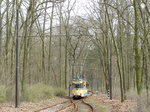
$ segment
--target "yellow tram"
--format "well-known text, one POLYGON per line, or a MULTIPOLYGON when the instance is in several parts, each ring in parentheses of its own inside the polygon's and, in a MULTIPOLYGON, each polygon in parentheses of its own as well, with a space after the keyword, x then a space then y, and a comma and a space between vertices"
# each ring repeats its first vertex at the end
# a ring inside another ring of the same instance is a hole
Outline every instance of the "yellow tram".
POLYGON ((72 82, 72 94, 73 98, 78 98, 87 96, 88 92, 87 86, 89 85, 86 79, 83 79, 79 78, 81 79, 74 79, 72 82))

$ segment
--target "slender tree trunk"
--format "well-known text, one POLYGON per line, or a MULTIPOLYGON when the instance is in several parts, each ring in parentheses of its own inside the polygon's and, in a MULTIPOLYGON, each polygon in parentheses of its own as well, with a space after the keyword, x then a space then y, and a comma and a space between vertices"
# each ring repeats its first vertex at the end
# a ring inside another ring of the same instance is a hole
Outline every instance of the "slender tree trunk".
POLYGON ((46 83, 47 81, 46 82, 47 79, 45 73, 45 28, 46 20, 47 10, 46 12, 47 8, 47 0, 45 0, 46 4, 45 2, 44 15, 43 27, 42 36, 42 68, 43 82, 46 83))
POLYGON ((28 48, 29 46, 28 39, 29 41, 30 31, 28 31, 32 29, 29 28, 29 24, 31 20, 31 13, 33 4, 31 0, 29 6, 27 10, 27 15, 25 21, 23 32, 23 61, 22 59, 23 63, 22 61, 23 65, 22 71, 21 86, 21 90, 22 96, 24 99, 25 93, 25 88, 27 73, 26 75, 27 71, 28 59, 28 52, 29 54, 28 50, 29 52, 28 48))
POLYGON ((52 32, 53 28, 52 30, 53 24, 53 20, 54 8, 55 4, 56 3, 52 2, 52 9, 50 21, 50 31, 49 44, 49 49, 48 62, 48 78, 46 79, 50 79, 50 75, 51 65, 51 50, 52 36, 52 32))
POLYGON ((109 15, 106 4, 106 0, 104 0, 105 4, 106 13, 108 20, 110 30, 112 38, 114 45, 117 57, 117 63, 119 74, 120 80, 120 84, 121 98, 121 102, 125 101, 124 100, 123 86, 122 82, 123 84, 122 78, 121 69, 119 59, 119 55, 118 50, 115 39, 112 28, 110 19, 109 15))
POLYGON ((15 41, 15 35, 12 34, 12 29, 11 31, 12 28, 14 16, 15 10, 15 3, 14 1, 13 5, 12 9, 13 7, 12 12, 12 13, 11 17, 9 30, 12 36, 11 50, 11 60, 10 64, 11 62, 10 67, 10 80, 12 80, 10 84, 13 84, 14 79, 13 81, 14 78, 13 78, 14 64, 14 60, 15 56, 14 55, 15 41))
POLYGON ((67 89, 67 77, 68 73, 67 72, 68 68, 67 70, 68 66, 68 50, 67 52, 68 48, 68 40, 69 36, 68 38, 69 34, 68 36, 68 31, 66 31, 66 36, 65 49, 65 89, 67 89))
POLYGON ((141 79, 141 71, 140 66, 141 68, 141 64, 140 60, 141 62, 140 51, 140 44, 139 29, 139 21, 138 12, 137 1, 135 0, 133 1, 134 9, 135 23, 135 33, 134 37, 135 47, 135 66, 136 78, 136 82, 137 92, 140 96, 141 92, 141 87, 142 89, 141 85, 142 87, 141 82, 142 84, 141 79))
POLYGON ((61 61, 62 55, 61 54, 62 50, 61 45, 62 41, 61 43, 62 39, 61 41, 62 36, 61 38, 62 30, 61 32, 62 24, 62 11, 61 13, 62 7, 60 2, 59 15, 60 13, 59 22, 60 25, 59 30, 59 35, 60 33, 59 42, 59 72, 60 76, 59 74, 60 80, 60 86, 61 88, 62 78, 62 72, 61 74, 62 70, 62 66, 60 65, 62 65, 61 61))
POLYGON ((110 92, 110 98, 112 101, 112 42, 110 38, 109 42, 110 46, 109 44, 110 51, 109 58, 109 78, 110 92))
MULTIPOLYGON (((23 61, 22 59, 23 66, 22 71, 21 84, 21 93, 23 98, 24 98, 25 92, 25 77, 26 69, 27 65, 26 67, 27 63, 27 37, 28 39, 27 35, 28 37, 27 32, 28 19, 28 15, 26 18, 24 29, 24 34, 23 39, 24 37, 23 43, 24 41, 23 46, 24 44, 23 53, 23 61)), ((28 14, 29 14, 29 13, 28 12, 28 14)))
POLYGON ((8 59, 9 45, 10 40, 10 36, 9 32, 10 34, 9 29, 9 0, 7 0, 6 3, 6 24, 7 22, 6 27, 6 36, 5 49, 5 83, 7 86, 7 75, 9 66, 8 65, 8 59))
MULTIPOLYGON (((2 18, 1 9, 2 7, 1 6, 2 0, 0 2, 0 66, 2 66, 2 21, 3 21, 2 18)), ((2 78, 2 67, 0 69, 0 78, 2 78)))
POLYGON ((68 79, 68 43, 70 36, 70 25, 69 27, 70 23, 69 25, 70 21, 70 11, 71 13, 70 6, 70 1, 68 1, 67 12, 66 22, 65 27, 65 32, 66 36, 65 41, 65 69, 64 67, 65 71, 64 70, 65 78, 65 89, 67 89, 68 79))
POLYGON ((9 45, 8 47, 10 39, 9 34, 9 0, 7 0, 6 3, 6 24, 7 22, 6 29, 6 41, 5 45, 6 49, 6 55, 5 53, 6 57, 5 55, 6 59, 6 67, 7 69, 8 61, 7 63, 8 59, 7 61, 8 53, 8 51, 9 47, 8 49, 9 45))
POLYGON ((36 2, 38 1, 34 0, 31 0, 31 5, 32 3, 31 7, 30 16, 31 20, 30 18, 30 23, 28 33, 27 45, 28 55, 28 64, 27 62, 28 70, 28 82, 31 86, 32 82, 32 75, 33 77, 31 70, 32 72, 32 38, 31 37, 33 33, 34 29, 33 28, 35 20, 35 10, 36 2))
POLYGON ((119 55, 120 59, 120 63, 122 70, 122 74, 121 72, 122 76, 122 78, 123 84, 122 82, 123 87, 124 99, 126 99, 126 95, 125 97, 126 93, 126 87, 125 86, 126 82, 125 84, 126 81, 125 76, 125 72, 124 61, 123 48, 123 44, 122 40, 123 36, 123 30, 121 22, 121 19, 119 15, 119 11, 118 14, 118 26, 119 24, 118 28, 118 32, 119 36, 118 34, 120 46, 120 57, 119 55))

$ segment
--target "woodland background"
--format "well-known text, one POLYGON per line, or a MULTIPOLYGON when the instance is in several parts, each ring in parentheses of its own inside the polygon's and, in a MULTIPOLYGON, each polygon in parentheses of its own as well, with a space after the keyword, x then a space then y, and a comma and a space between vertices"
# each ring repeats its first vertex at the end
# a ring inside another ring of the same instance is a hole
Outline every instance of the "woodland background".
POLYGON ((85 77, 89 81, 91 90, 97 90, 103 92, 107 92, 112 86, 113 97, 119 96, 122 102, 127 99, 137 99, 140 105, 142 101, 146 101, 145 107, 150 105, 149 101, 150 69, 150 0, 87 0, 87 4, 84 8, 86 13, 80 16, 76 10, 78 0, 19 0, 17 5, 15 0, 0 0, 0 84, 1 91, 5 91, 6 94, 2 93, 0 94, 1 100, 5 97, 11 96, 14 86, 15 88, 16 46, 16 5, 19 9, 19 51, 20 77, 20 89, 22 100, 24 100, 27 88, 37 84, 45 85, 66 90, 67 90, 70 82, 74 77, 85 77))

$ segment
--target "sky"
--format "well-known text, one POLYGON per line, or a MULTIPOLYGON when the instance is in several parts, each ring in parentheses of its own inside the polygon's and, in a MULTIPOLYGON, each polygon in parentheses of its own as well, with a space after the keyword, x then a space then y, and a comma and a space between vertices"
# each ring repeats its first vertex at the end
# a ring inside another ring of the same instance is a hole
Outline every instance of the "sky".
MULTIPOLYGON (((86 10, 85 11, 87 4, 88 6, 89 1, 90 1, 92 0, 69 0, 70 1, 71 1, 71 3, 70 8, 72 6, 75 1, 76 1, 74 10, 73 11, 71 14, 72 17, 74 15, 83 16, 87 13, 86 10)), ((66 1, 69 1, 67 0, 66 0, 65 4, 67 5, 68 2, 66 1)))
POLYGON ((81 15, 86 14, 86 13, 85 9, 87 5, 89 0, 77 0, 77 6, 75 10, 77 11, 79 15, 81 15))

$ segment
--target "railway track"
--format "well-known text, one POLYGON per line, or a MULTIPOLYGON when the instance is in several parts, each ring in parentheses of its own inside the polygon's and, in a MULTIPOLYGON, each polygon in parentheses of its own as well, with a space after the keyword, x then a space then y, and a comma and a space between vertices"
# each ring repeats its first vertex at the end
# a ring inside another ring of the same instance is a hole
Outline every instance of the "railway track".
POLYGON ((92 105, 91 105, 85 101, 88 97, 84 98, 78 100, 74 100, 70 99, 64 102, 60 103, 50 106, 47 107, 36 111, 34 112, 95 112, 95 111, 92 105))
POLYGON ((90 108, 92 110, 89 112, 95 112, 93 106, 88 103, 83 99, 82 102, 90 108))

